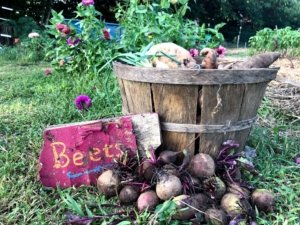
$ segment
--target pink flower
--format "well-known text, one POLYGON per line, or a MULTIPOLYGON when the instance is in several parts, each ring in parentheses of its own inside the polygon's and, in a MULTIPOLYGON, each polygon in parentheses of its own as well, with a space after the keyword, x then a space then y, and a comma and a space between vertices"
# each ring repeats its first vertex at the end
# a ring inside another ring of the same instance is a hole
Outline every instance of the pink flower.
POLYGON ((50 68, 46 68, 44 71, 45 76, 51 75, 52 73, 52 69, 50 68))
POLYGON ((221 45, 216 49, 216 51, 218 55, 218 56, 223 57, 224 57, 226 52, 227 52, 227 49, 221 45))
POLYGON ((70 33, 71 31, 71 30, 68 26, 64 25, 66 26, 60 31, 66 35, 70 33))
POLYGON ((196 49, 193 48, 189 50, 191 56, 194 57, 200 56, 199 55, 199 51, 196 49))
POLYGON ((298 158, 297 156, 295 160, 296 164, 300 164, 300 156, 298 158))
POLYGON ((70 36, 67 40, 68 45, 72 47, 73 47, 79 44, 80 40, 80 39, 76 37, 75 39, 71 37, 70 36))
POLYGON ((104 37, 106 40, 110 40, 111 39, 110 30, 105 28, 104 30, 103 28, 103 33, 104 37))
POLYGON ((82 4, 86 6, 93 5, 94 5, 94 0, 82 0, 82 4))
POLYGON ((91 108, 92 102, 91 98, 87 95, 81 95, 77 96, 74 102, 77 109, 82 110, 87 110, 90 106, 91 108))
POLYGON ((39 34, 35 32, 32 32, 28 34, 28 37, 31 38, 36 38, 40 36, 39 34))
POLYGON ((68 27, 66 25, 59 23, 57 24, 56 25, 56 29, 60 31, 60 32, 66 27, 68 27))

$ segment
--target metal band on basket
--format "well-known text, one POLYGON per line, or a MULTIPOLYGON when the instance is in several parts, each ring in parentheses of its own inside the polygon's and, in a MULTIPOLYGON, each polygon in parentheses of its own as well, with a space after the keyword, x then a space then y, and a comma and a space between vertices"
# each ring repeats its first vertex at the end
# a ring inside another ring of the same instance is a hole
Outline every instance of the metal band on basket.
POLYGON ((233 122, 229 122, 228 124, 220 125, 208 125, 188 124, 182 124, 176 123, 162 122, 161 125, 161 129, 165 131, 179 132, 194 133, 223 133, 237 131, 246 129, 251 128, 252 124, 256 121, 257 117, 254 117, 249 119, 233 122))

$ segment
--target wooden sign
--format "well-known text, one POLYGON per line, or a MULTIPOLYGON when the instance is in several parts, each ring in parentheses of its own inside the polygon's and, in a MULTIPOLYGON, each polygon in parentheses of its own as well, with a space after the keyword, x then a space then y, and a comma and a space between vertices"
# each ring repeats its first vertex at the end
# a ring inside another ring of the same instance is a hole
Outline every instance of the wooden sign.
POLYGON ((129 154, 136 154, 137 151, 144 152, 146 148, 157 148, 161 143, 161 138, 158 118, 158 114, 144 114, 142 115, 135 115, 87 122, 53 126, 46 129, 43 134, 44 142, 39 161, 39 176, 40 180, 44 186, 54 188, 59 186, 63 188, 75 186, 95 184, 98 177, 104 169, 112 167, 113 163, 113 159, 117 158, 126 151, 129 154))

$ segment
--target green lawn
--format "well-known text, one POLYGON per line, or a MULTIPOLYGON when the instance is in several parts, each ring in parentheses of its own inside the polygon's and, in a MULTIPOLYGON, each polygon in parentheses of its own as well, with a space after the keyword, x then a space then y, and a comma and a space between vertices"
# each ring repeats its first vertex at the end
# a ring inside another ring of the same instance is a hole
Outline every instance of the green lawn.
MULTIPOLYGON (((63 191, 54 191, 43 188, 37 179, 37 172, 36 165, 42 142, 42 131, 49 125, 96 119, 120 114, 121 108, 121 103, 118 89, 113 77, 109 76, 109 92, 106 91, 105 82, 108 74, 103 74, 98 77, 87 77, 83 74, 77 77, 70 77, 66 74, 54 74, 46 77, 43 73, 43 68, 47 67, 47 64, 21 65, 8 62, 0 61, 0 191, 0 224, 62 224, 65 212, 75 208, 62 199, 71 195, 83 208, 88 207, 92 208, 93 204, 106 201, 103 197, 99 195, 94 187, 82 187, 78 189, 71 188, 63 191), (93 106, 88 112, 80 113, 74 106, 74 98, 80 94, 87 94, 93 99, 93 106)), ((275 127, 267 128, 256 127, 251 137, 250 144, 257 149, 258 157, 255 163, 262 174, 262 178, 248 176, 252 183, 259 187, 273 190, 277 197, 276 209, 274 213, 267 215, 260 214, 259 224, 295 225, 300 223, 300 166, 293 163, 293 158, 300 153, 300 139, 285 131, 300 129, 296 125, 292 127, 288 126, 288 120, 277 110, 272 108, 266 101, 260 111, 262 117, 275 116, 279 122, 275 127)))

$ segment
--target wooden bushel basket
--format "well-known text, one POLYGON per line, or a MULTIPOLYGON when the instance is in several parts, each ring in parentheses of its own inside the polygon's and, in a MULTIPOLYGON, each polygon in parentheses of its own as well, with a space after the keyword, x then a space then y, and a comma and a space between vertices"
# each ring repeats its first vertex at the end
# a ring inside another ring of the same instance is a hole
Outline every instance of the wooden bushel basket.
POLYGON ((215 156, 218 152, 222 142, 229 139, 237 140, 240 144, 240 150, 244 147, 250 132, 251 126, 255 122, 258 109, 265 92, 268 83, 275 78, 279 68, 236 70, 216 70, 174 69, 162 69, 130 66, 119 63, 114 63, 114 72, 118 78, 122 97, 124 114, 135 113, 157 112, 160 117, 162 133, 163 149, 180 151, 187 147, 191 154, 199 151, 215 156), (193 142, 195 137, 200 134, 199 140, 193 142))

